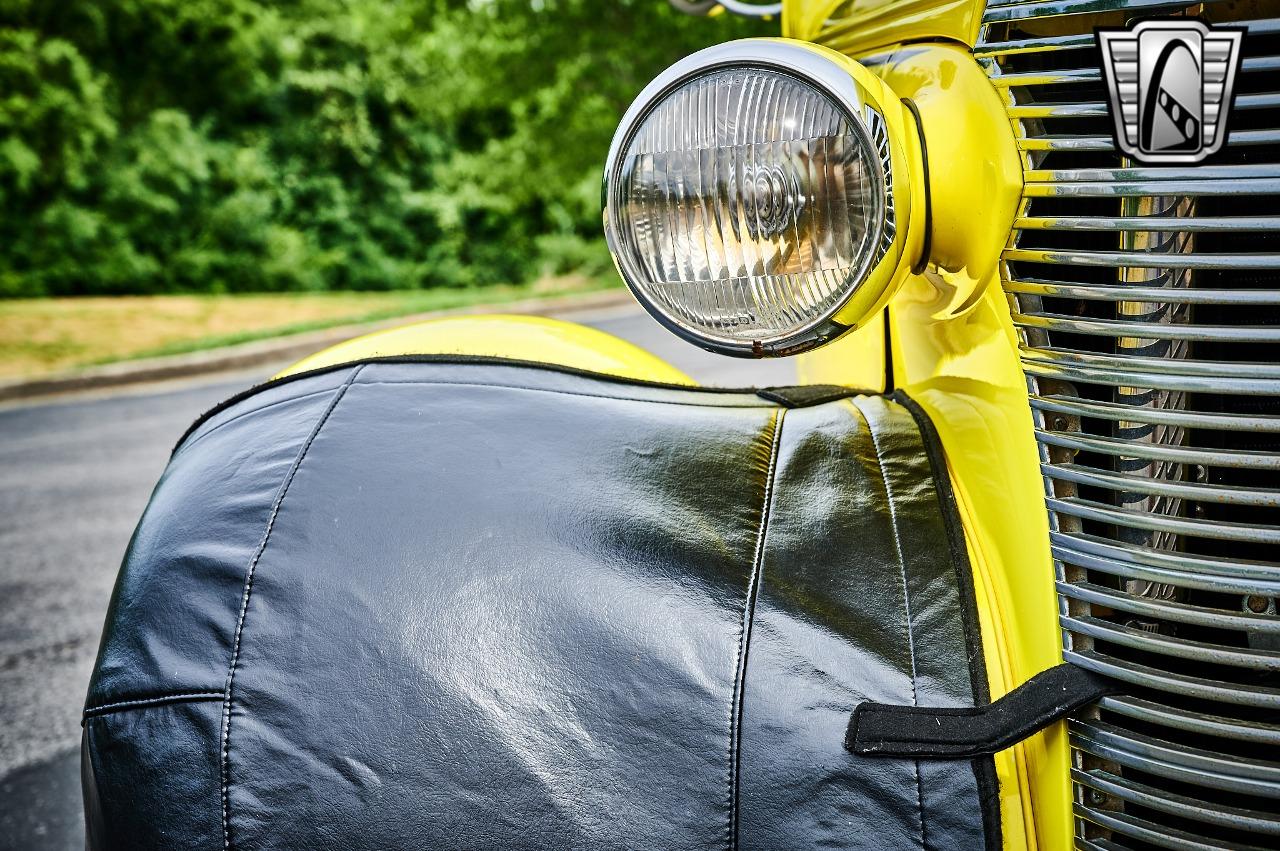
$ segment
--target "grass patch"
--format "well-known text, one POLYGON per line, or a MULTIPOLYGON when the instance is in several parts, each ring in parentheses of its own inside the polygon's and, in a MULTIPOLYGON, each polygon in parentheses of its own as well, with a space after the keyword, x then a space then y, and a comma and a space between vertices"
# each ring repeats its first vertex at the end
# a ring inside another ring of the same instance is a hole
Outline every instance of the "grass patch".
POLYGON ((214 295, 183 295, 15 300, 0 300, 0 379, 25 378, 119 361, 192 352, 343 325, 382 321, 412 314, 598 291, 619 286, 616 278, 570 276, 546 279, 526 285, 509 285, 467 289, 438 289, 415 291, 214 295))

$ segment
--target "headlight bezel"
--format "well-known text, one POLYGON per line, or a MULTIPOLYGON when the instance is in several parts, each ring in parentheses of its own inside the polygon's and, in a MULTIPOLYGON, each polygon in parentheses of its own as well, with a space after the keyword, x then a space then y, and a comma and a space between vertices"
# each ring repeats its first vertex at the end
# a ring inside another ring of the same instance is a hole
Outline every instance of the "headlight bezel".
POLYGON ((850 66, 811 45, 779 39, 746 39, 711 47, 678 61, 650 82, 627 110, 612 140, 606 162, 602 192, 604 227, 607 241, 620 275, 634 296, 656 320, 676 335, 707 350, 738 357, 786 356, 806 351, 832 341, 857 326, 882 299, 902 255, 904 225, 902 189, 894 184, 906 177, 896 173, 891 139, 873 133, 873 125, 888 126, 883 86, 877 92, 874 79, 862 81, 850 66), (755 341, 716 335, 706 329, 691 327, 652 298, 638 281, 644 274, 622 243, 621 177, 632 145, 650 115, 682 87, 725 70, 752 69, 785 76, 824 95, 844 116, 871 171, 875 207, 867 222, 875 226, 869 243, 873 248, 846 281, 853 281, 847 296, 804 323, 755 341))

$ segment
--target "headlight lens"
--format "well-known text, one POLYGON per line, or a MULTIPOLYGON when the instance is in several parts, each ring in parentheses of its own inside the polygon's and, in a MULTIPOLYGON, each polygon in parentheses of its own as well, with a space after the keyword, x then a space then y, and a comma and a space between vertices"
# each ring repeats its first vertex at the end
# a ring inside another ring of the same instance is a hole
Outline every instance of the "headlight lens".
POLYGON ((778 67, 744 64, 700 69, 669 84, 645 106, 629 128, 625 121, 615 142, 606 176, 606 231, 622 276, 648 310, 678 333, 709 349, 740 355, 790 354, 824 341, 843 329, 829 322, 881 257, 892 204, 886 188, 886 161, 872 139, 861 106, 840 100, 802 75, 778 67))

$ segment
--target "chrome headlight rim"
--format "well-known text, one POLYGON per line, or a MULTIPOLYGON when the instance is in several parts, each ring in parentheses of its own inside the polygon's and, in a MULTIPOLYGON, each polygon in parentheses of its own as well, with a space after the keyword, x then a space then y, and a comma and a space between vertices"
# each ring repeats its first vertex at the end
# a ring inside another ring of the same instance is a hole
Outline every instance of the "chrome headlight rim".
POLYGON ((872 113, 883 122, 884 117, 875 99, 843 66, 801 44, 769 39, 744 39, 706 48, 675 63, 650 82, 627 110, 612 140, 606 161, 602 191, 604 228, 607 243, 619 273, 631 293, 660 324, 679 337, 709 351, 732 356, 752 358, 787 356, 810 350, 838 338, 854 326, 841 318, 850 300, 871 275, 885 254, 879 251, 866 254, 845 281, 856 280, 844 298, 803 324, 773 335, 751 340, 717 335, 705 329, 691 327, 650 296, 638 282, 644 276, 618 238, 622 223, 619 217, 620 177, 628 151, 648 116, 674 92, 694 80, 726 69, 759 70, 787 76, 827 97, 845 116, 874 175, 872 183, 873 208, 868 220, 874 228, 869 245, 881 246, 885 234, 887 210, 891 209, 891 173, 887 172, 870 127, 872 113))

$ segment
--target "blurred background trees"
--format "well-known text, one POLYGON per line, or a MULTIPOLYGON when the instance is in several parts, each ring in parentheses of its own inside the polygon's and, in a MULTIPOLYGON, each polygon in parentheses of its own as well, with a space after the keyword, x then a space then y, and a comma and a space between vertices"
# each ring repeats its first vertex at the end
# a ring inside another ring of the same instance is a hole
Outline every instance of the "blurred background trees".
POLYGON ((772 31, 769 24, 681 17, 660 0, 0 0, 0 296, 422 288, 522 281, 544 273, 602 272, 609 263, 600 238, 600 167, 617 120, 637 91, 666 64, 709 43, 772 31))

